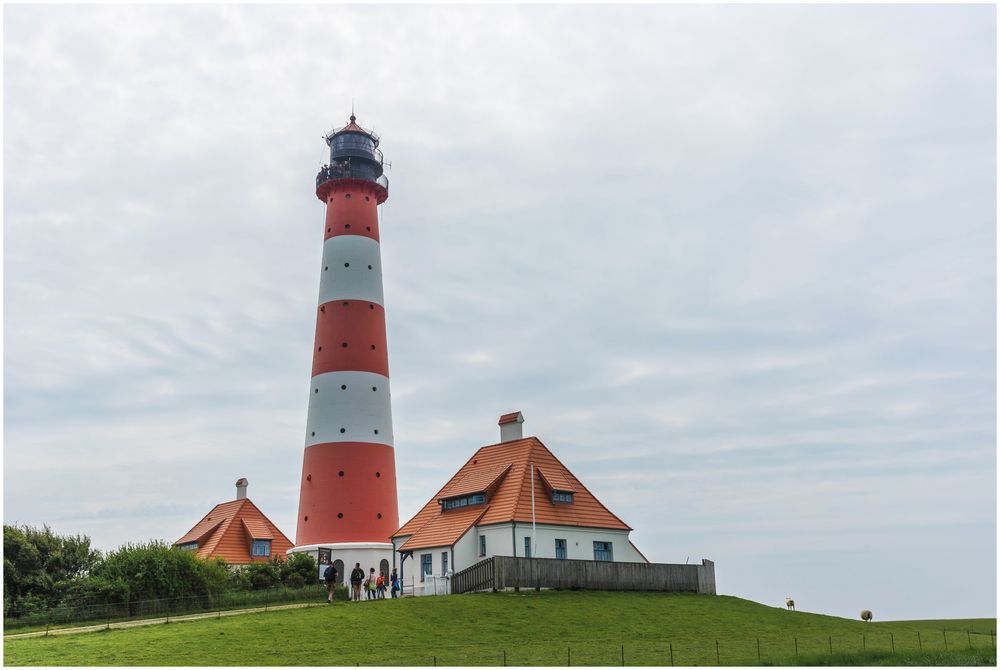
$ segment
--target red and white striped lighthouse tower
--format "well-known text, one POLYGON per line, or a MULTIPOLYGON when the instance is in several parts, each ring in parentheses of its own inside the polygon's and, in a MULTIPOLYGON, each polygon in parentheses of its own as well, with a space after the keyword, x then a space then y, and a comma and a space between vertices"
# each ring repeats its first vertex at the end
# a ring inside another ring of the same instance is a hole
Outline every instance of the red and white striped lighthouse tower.
POLYGON ((322 168, 316 179, 316 196, 326 204, 326 220, 298 519, 295 551, 308 551, 319 558, 322 572, 328 556, 338 569, 340 580, 360 561, 367 575, 369 567, 385 569, 392 561, 391 535, 398 527, 397 498, 377 206, 389 197, 378 136, 358 125, 352 113, 349 124, 324 137, 330 148, 330 164, 322 168))

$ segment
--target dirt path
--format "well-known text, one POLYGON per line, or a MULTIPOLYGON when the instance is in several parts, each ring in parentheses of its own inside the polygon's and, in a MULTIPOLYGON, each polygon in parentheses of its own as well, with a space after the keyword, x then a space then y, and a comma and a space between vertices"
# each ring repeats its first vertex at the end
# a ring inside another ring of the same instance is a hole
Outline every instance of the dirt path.
POLYGON ((93 632, 110 629, 120 629, 160 624, 170 621, 177 622, 248 614, 320 606, 325 605, 325 603, 301 603, 234 610, 227 610, 203 613, 124 621, 80 627, 51 629, 47 631, 38 631, 16 634, 4 635, 2 639, 7 640, 55 635, 62 635, 93 632))

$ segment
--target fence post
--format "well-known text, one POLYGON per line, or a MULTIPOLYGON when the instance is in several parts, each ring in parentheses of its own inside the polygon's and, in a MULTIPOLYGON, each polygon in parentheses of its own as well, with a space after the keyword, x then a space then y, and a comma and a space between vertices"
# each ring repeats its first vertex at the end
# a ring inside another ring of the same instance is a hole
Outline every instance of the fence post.
POLYGON ((758 662, 762 661, 761 660, 760 643, 759 638, 756 638, 758 662))
POLYGON ((947 651, 948 649, 948 645, 947 641, 946 630, 944 629, 942 630, 944 641, 945 650, 947 651))
POLYGON ((715 641, 717 660, 717 665, 721 665, 720 658, 719 645, 719 641, 717 640, 715 641))
POLYGON ((268 606, 269 594, 269 590, 265 590, 265 612, 267 612, 268 606))
POLYGON ((506 661, 506 652, 504 648, 503 653, 503 665, 505 668, 507 664, 506 661))
POLYGON ((895 653, 894 637, 893 633, 890 633, 890 637, 892 649, 892 653, 895 653))
POLYGON ((967 634, 968 640, 969 649, 972 649, 971 638, 971 632, 967 630, 967 634))
POLYGON ((625 665, 624 652, 624 645, 621 645, 621 664, 624 668, 625 665))
POLYGON ((674 666, 674 657, 672 643, 669 644, 671 666, 674 666))
POLYGON ((433 666, 436 667, 436 656, 437 655, 433 656, 433 666))
POLYGON ((866 650, 866 638, 864 633, 863 636, 863 650, 866 650))
POLYGON ((798 651, 797 638, 798 637, 794 638, 795 648, 795 654, 796 660, 798 657, 798 651))
POLYGON ((917 631, 918 641, 918 647, 921 652, 922 650, 922 641, 920 631, 917 631))
POLYGON ((829 643, 829 651, 832 656, 832 636, 830 636, 828 637, 829 643))

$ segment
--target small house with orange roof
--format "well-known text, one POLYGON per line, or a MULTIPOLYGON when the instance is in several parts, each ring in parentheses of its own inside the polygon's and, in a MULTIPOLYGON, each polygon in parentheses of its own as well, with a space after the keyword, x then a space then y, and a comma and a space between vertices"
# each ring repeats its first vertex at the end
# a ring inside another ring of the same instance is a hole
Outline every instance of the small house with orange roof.
POLYGON ((176 548, 193 551, 201 558, 219 557, 231 564, 246 564, 256 561, 265 561, 271 558, 286 559, 286 552, 294 545, 263 513, 246 495, 249 480, 242 478, 236 482, 237 492, 236 500, 218 504, 187 533, 172 545, 176 548))
POLYGON ((536 437, 522 438, 523 415, 518 411, 500 417, 501 442, 479 449, 416 515, 395 532, 391 539, 400 559, 400 572, 409 557, 415 562, 407 567, 407 574, 423 582, 426 575, 448 576, 493 555, 545 558, 649 563, 628 538, 632 528, 605 507, 561 461, 536 437))

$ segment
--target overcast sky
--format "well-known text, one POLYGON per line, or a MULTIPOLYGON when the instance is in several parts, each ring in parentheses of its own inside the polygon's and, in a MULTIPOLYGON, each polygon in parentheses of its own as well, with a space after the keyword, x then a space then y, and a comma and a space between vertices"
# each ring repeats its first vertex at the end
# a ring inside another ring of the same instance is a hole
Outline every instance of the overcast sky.
POLYGON ((4 520, 87 534, 102 549, 153 538, 175 541, 247 476, 250 496, 286 534, 294 537, 325 211, 314 195, 314 177, 327 149, 320 135, 345 122, 354 99, 360 122, 382 134, 391 194, 382 211, 382 244, 401 522, 409 518, 479 446, 497 441, 499 414, 523 410, 526 434, 537 435, 608 507, 634 528, 633 542, 654 562, 715 559, 719 592, 781 606, 788 594, 805 610, 852 617, 867 607, 880 619, 996 616, 996 20, 993 6, 555 6, 123 7, 5 5, 4 520))

